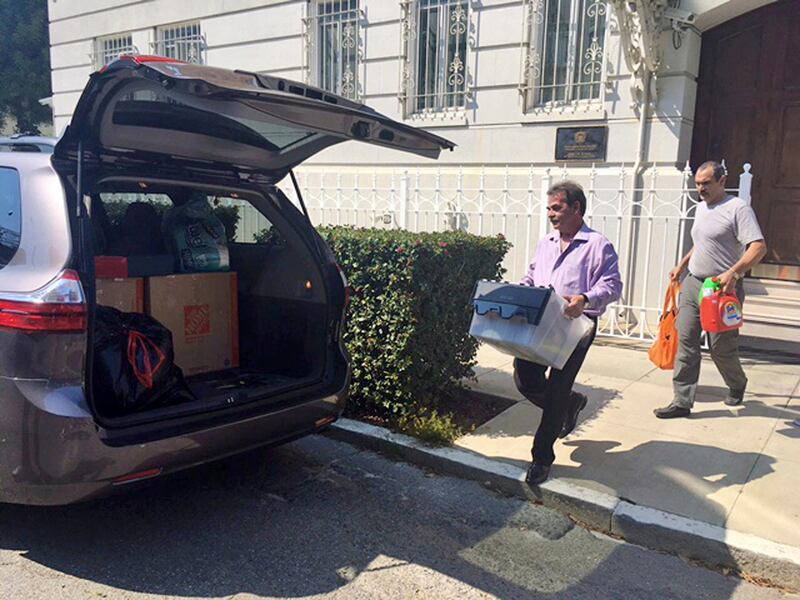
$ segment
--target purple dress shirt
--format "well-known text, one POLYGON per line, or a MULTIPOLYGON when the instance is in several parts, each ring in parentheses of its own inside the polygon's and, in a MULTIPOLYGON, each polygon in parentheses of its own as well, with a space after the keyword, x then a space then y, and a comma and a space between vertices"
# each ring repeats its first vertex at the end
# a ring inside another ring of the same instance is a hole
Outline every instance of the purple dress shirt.
POLYGON ((622 283, 618 266, 618 257, 610 241, 600 233, 592 230, 585 223, 562 254, 560 247, 560 232, 555 231, 542 238, 538 244, 527 274, 518 282, 522 285, 546 287, 552 285, 555 291, 562 296, 585 294, 589 300, 589 307, 583 312, 590 316, 599 316, 604 312, 607 305, 619 299, 622 291, 622 283))

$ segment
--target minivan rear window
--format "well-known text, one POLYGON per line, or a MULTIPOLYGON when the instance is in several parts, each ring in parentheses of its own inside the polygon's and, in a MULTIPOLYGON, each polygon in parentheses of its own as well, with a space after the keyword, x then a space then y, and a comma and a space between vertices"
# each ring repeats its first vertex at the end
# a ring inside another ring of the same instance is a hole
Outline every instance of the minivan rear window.
POLYGON ((0 269, 6 266, 11 260, 19 248, 21 235, 21 198, 19 174, 15 169, 0 167, 0 269))
POLYGON ((319 133, 291 124, 283 123, 260 112, 252 113, 259 116, 258 120, 221 112, 211 112, 188 106, 173 98, 145 90, 139 90, 121 99, 116 103, 112 119, 113 124, 118 125, 150 128, 208 135, 245 144, 276 153, 286 151, 300 144, 320 137, 319 133))

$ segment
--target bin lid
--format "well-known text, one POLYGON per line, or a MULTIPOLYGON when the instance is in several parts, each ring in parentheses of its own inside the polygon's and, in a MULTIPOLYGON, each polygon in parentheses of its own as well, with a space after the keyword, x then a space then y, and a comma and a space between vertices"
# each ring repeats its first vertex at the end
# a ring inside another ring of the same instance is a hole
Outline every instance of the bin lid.
POLYGON ((473 304, 478 315, 484 315, 490 312, 496 312, 501 318, 509 319, 515 316, 524 316, 531 325, 538 325, 541 319, 553 288, 524 286, 512 284, 506 284, 496 287, 487 293, 474 297, 473 304))

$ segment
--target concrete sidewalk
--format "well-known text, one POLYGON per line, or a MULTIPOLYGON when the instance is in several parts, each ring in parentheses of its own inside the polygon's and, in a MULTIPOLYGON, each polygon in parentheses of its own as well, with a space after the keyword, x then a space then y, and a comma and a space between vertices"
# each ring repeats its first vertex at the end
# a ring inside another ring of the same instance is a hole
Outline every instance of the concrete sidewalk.
MULTIPOLYGON (((651 411, 671 401, 671 372, 654 369, 644 347, 600 338, 590 350, 575 387, 589 396, 589 402, 574 432, 556 445, 556 462, 550 478, 596 490, 641 505, 800 548, 800 429, 791 423, 800 416, 800 364, 782 364, 759 358, 743 360, 749 382, 744 404, 731 409, 722 402, 726 389, 710 358, 704 358, 697 401, 689 419, 658 420, 651 411)), ((478 353, 477 381, 469 385, 478 392, 520 400, 507 410, 457 442, 457 446, 490 458, 525 467, 530 459, 530 445, 542 412, 520 396, 512 381, 512 358, 484 346, 478 353)))

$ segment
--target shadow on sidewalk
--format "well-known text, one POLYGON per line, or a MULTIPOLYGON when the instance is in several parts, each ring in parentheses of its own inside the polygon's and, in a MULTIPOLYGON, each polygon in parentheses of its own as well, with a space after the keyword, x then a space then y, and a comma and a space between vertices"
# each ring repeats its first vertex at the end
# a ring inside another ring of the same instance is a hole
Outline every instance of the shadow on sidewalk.
POLYGON ((692 419, 760 417, 771 419, 785 419, 789 421, 800 417, 800 409, 788 406, 790 400, 788 396, 776 394, 748 393, 743 403, 737 406, 727 406, 721 402, 727 392, 725 388, 710 386, 699 386, 695 406, 691 414, 692 419), (783 406, 766 404, 762 399, 781 399, 785 401, 783 406), (716 405, 713 409, 707 410, 703 408, 707 403, 716 405))
POLYGON ((800 427, 792 423, 794 422, 790 420, 783 423, 787 428, 782 429, 776 429, 775 432, 790 438, 800 440, 800 427))
MULTIPOLYGON (((531 402, 525 399, 514 402, 502 413, 476 430, 473 434, 485 436, 491 439, 514 438, 528 436, 532 439, 541 419, 542 410, 531 402)), ((575 383, 573 390, 586 394, 588 399, 587 406, 580 412, 575 432, 579 431, 582 425, 599 417, 609 403, 621 394, 618 390, 575 383)))
POLYGON ((573 448, 568 459, 580 466, 556 465, 554 475, 559 478, 598 482, 616 495, 637 504, 645 505, 717 525, 723 525, 727 516, 725 507, 713 497, 730 497, 732 491, 726 489, 744 485, 756 472, 758 478, 772 472, 775 459, 756 452, 739 452, 708 445, 685 442, 656 440, 645 442, 627 450, 616 450, 622 443, 609 440, 581 440, 566 441, 565 446, 573 448), (755 472, 753 468, 760 458, 767 468, 755 472))

